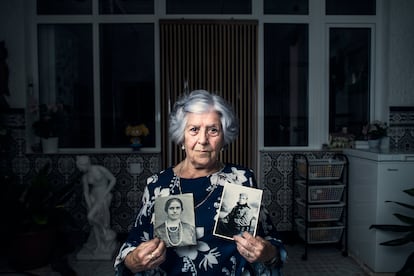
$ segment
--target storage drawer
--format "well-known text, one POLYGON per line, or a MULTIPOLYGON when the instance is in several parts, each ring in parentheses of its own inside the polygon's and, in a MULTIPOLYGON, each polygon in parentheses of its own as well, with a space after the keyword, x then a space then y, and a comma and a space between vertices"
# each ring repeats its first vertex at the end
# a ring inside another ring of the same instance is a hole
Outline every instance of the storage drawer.
MULTIPOLYGON (((308 204, 307 213, 308 211, 308 221, 333 221, 338 220, 341 218, 345 204, 342 202, 335 204, 326 204, 320 205, 308 204)), ((299 199, 296 199, 298 214, 300 217, 305 218, 306 212, 306 205, 304 201, 299 199)))
MULTIPOLYGON (((308 185, 308 203, 322 203, 337 202, 341 201, 342 196, 345 186, 339 182, 335 182, 335 185, 308 185)), ((302 200, 306 200, 306 182, 301 180, 296 182, 297 188, 298 186, 298 191, 299 195, 302 200)))
POLYGON ((341 178, 343 169, 346 161, 337 160, 333 159, 316 159, 308 160, 308 170, 306 170, 307 166, 306 165, 306 161, 303 159, 296 160, 297 164, 298 171, 298 175, 306 179, 307 175, 309 180, 336 180, 341 178))
MULTIPOLYGON (((340 241, 344 228, 343 224, 339 222, 333 223, 328 223, 327 222, 328 226, 317 227, 311 226, 313 225, 308 226, 307 233, 307 243, 312 244, 331 243, 335 243, 340 241)), ((304 221, 300 219, 296 219, 295 221, 298 229, 298 233, 301 238, 305 241, 305 226, 304 221)))

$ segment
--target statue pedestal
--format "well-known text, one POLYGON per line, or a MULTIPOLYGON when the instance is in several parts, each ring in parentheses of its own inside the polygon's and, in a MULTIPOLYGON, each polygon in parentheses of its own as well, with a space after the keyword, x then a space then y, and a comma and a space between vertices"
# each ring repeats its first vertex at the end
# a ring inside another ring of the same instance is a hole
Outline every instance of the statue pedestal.
POLYGON ((77 260, 112 260, 114 256, 116 250, 118 246, 118 244, 116 240, 116 236, 115 232, 111 231, 108 235, 105 240, 100 241, 98 245, 97 242, 96 244, 94 234, 93 236, 92 232, 88 240, 77 254, 76 257, 77 260))
POLYGON ((102 251, 98 252, 98 251, 89 249, 84 247, 77 253, 76 258, 78 260, 112 260, 114 256, 116 248, 116 244, 114 242, 114 246, 110 249, 112 250, 102 251))

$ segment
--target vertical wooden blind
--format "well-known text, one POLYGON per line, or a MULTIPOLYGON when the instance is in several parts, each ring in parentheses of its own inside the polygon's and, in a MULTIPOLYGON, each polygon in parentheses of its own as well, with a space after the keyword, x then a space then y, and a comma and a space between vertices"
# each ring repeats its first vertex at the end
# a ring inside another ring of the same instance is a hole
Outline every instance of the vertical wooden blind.
POLYGON ((164 166, 176 164, 185 157, 180 145, 176 146, 171 144, 168 135, 168 115, 174 102, 186 90, 185 84, 188 83, 188 90, 203 89, 213 92, 222 96, 231 103, 240 121, 240 134, 238 139, 234 142, 220 155, 223 162, 232 162, 254 168, 256 164, 257 132, 257 46, 257 21, 242 21, 230 20, 226 21, 196 20, 161 20, 160 25, 160 52, 161 74, 162 125, 162 145, 164 166))

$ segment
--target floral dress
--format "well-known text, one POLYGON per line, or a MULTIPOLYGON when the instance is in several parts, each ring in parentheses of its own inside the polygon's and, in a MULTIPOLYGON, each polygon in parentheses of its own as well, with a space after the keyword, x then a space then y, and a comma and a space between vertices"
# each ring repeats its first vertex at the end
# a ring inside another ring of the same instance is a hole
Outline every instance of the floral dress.
POLYGON ((282 275, 280 269, 281 265, 286 259, 286 252, 281 241, 275 237, 276 231, 266 214, 264 207, 261 208, 257 235, 261 236, 268 240, 279 249, 282 262, 276 267, 267 267, 261 263, 249 264, 238 252, 234 241, 221 238, 213 235, 215 222, 218 217, 218 211, 224 186, 230 183, 252 187, 256 187, 255 177, 252 171, 237 165, 226 164, 223 169, 211 175, 192 179, 179 178, 174 172, 172 167, 165 170, 148 178, 142 201, 142 206, 136 218, 135 224, 126 241, 121 247, 114 265, 117 276, 133 274, 125 267, 123 262, 127 254, 133 250, 142 242, 153 239, 153 215, 155 198, 183 193, 192 193, 194 198, 195 221, 197 240, 198 245, 172 248, 167 248, 167 254, 165 262, 155 269, 137 273, 134 275, 248 275, 252 274, 259 275, 282 275))

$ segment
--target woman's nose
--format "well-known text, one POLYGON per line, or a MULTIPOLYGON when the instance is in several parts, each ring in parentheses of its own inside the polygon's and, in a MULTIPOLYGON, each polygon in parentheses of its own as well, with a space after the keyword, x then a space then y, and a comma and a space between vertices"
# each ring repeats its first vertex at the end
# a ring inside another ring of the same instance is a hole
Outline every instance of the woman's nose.
POLYGON ((199 132, 198 143, 203 145, 208 143, 208 133, 206 129, 205 131, 201 131, 199 132))

